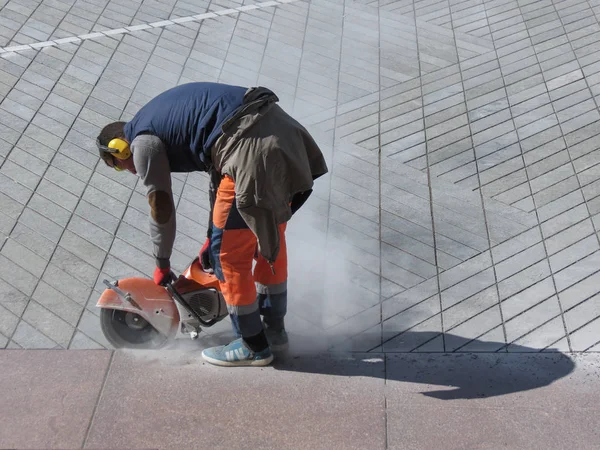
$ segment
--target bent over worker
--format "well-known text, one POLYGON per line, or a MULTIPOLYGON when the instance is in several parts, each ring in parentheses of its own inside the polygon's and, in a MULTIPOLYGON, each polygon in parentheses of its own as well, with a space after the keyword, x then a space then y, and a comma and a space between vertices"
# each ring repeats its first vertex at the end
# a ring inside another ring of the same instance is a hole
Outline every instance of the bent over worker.
POLYGON ((141 108, 131 121, 107 124, 96 138, 100 156, 109 167, 137 174, 145 186, 150 209, 150 231, 156 263, 154 282, 163 285, 171 279, 170 260, 176 232, 176 214, 171 187, 171 172, 205 171, 210 174, 210 213, 206 241, 198 255, 205 270, 212 270, 221 282, 236 339, 227 345, 205 349, 202 354, 208 362, 219 365, 268 365, 273 359, 273 352, 288 345, 284 319, 287 309, 287 254, 285 237, 286 223, 311 194, 314 180, 328 172, 322 152, 307 130, 277 105, 278 98, 271 90, 262 87, 246 88, 215 83, 188 83, 163 92, 141 108), (254 273, 252 267, 256 256, 257 261, 254 273))

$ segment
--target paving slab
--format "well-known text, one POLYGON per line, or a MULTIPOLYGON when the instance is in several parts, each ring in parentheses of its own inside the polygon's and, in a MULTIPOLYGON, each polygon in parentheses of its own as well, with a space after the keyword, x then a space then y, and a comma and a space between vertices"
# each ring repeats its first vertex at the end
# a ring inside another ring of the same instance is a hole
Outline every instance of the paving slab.
POLYGON ((576 448, 594 449, 600 445, 600 435, 595 426, 598 410, 593 411, 525 408, 480 408, 476 407, 462 408, 443 407, 427 408, 408 405, 403 401, 397 402, 388 399, 388 449, 426 449, 455 450, 468 448, 485 449, 553 449, 576 448))
POLYGON ((32 350, 6 350, 0 354, 0 448, 81 448, 86 436, 111 358, 111 352, 106 350, 93 351, 85 350, 75 352, 32 350))
POLYGON ((485 449, 508 448, 512 449, 529 448, 533 449, 596 448, 600 443, 600 434, 593 425, 600 412, 597 387, 600 382, 600 356, 592 354, 566 355, 558 353, 536 354, 480 353, 476 354, 398 355, 386 355, 386 392, 388 449, 421 449, 425 448, 456 449, 472 448, 485 449))
POLYGON ((202 363, 198 352, 119 352, 114 358, 90 432, 84 448, 179 448, 186 446, 197 448, 272 448, 341 449, 364 448, 365 442, 373 449, 385 448, 384 365, 380 355, 368 355, 377 361, 368 366, 353 357, 336 359, 324 357, 300 358, 270 368, 219 368, 202 363))
MULTIPOLYGON (((343 448, 435 448, 446 449, 479 448, 557 448, 598 448, 600 435, 596 428, 600 387, 600 354, 569 354, 492 353, 466 354, 446 353, 394 354, 352 352, 324 353, 308 348, 293 355, 280 356, 270 368, 223 368, 204 364, 196 348, 163 351, 47 350, 8 350, 0 354, 0 368, 3 414, 0 424, 0 447, 11 448, 179 448, 186 445, 195 448, 343 448)), ((86 338, 78 333, 77 346, 86 338)), ((412 339, 427 339, 426 332, 412 339)))

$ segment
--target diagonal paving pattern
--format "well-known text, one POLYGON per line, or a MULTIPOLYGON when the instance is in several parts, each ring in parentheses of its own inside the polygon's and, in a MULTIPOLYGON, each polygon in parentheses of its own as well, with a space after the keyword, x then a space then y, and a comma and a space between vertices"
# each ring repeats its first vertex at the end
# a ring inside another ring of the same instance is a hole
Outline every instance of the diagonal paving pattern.
MULTIPOLYGON (((600 92, 600 29, 596 6, 591 1, 365 1, 325 0, 251 3, 246 1, 0 0, 0 345, 9 348, 97 348, 107 345, 100 332, 95 304, 105 279, 152 274, 145 194, 134 178, 115 174, 98 161, 93 140, 104 122, 130 118, 152 96, 181 83, 201 80, 270 87, 278 93, 282 106, 307 126, 325 152, 332 173, 317 183, 315 195, 290 227, 291 274, 289 327, 292 334, 312 336, 311 346, 343 350, 401 352, 476 351, 599 351, 600 347, 600 120, 597 96, 600 92)), ((173 175, 178 215, 178 232, 172 264, 179 272, 199 250, 208 213, 207 180, 203 174, 173 175)), ((203 339, 228 332, 225 321, 203 339)))

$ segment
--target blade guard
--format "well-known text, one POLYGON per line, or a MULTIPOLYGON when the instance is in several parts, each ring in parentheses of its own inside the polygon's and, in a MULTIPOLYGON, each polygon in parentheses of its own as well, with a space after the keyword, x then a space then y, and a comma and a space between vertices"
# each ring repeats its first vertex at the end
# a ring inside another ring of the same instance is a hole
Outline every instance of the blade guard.
POLYGON ((96 306, 100 308, 122 310, 138 314, 146 320, 161 333, 169 336, 176 332, 179 321, 179 313, 175 303, 166 289, 157 285, 151 280, 144 278, 135 277, 123 279, 118 281, 118 289, 130 295, 132 302, 129 301, 114 290, 109 288, 105 289, 98 301, 96 306))
POLYGON ((186 278, 194 281, 198 283, 205 288, 212 288, 221 291, 220 283, 215 275, 204 271, 197 257, 190 265, 181 275, 186 278))

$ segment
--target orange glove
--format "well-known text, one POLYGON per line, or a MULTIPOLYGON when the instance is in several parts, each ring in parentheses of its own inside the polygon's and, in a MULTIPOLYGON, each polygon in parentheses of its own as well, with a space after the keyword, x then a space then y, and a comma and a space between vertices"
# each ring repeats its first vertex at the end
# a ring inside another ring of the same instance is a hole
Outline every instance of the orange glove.
POLYGON ((166 284, 167 283, 171 281, 171 274, 170 267, 164 268, 155 267, 153 278, 156 285, 165 286, 166 284))

